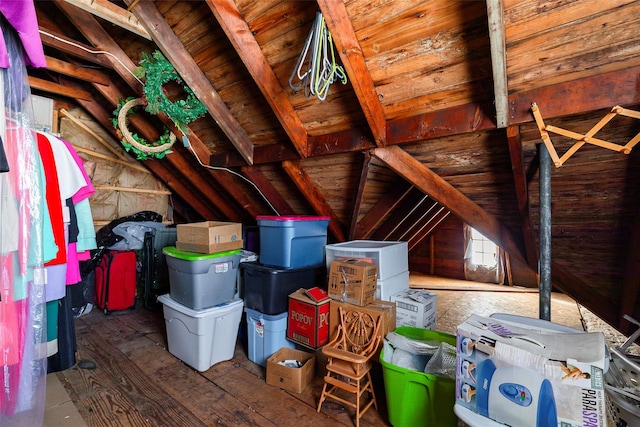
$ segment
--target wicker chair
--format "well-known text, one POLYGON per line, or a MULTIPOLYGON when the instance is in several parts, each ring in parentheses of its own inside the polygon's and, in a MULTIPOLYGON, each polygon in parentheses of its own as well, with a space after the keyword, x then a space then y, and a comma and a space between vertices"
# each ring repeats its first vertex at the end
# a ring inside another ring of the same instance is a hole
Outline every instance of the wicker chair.
POLYGON ((336 400, 355 409, 356 417, 356 427, 359 427, 359 421, 361 417, 372 405, 377 409, 377 404, 370 373, 372 365, 371 358, 377 353, 381 340, 379 333, 380 323, 379 319, 374 319, 370 314, 360 311, 354 305, 354 309, 345 310, 339 307, 340 323, 334 339, 322 348, 322 352, 328 357, 327 372, 324 378, 324 384, 318 405, 317 411, 320 412, 323 402, 328 398, 336 400), (366 392, 370 392, 370 399, 362 405, 361 401, 366 392))

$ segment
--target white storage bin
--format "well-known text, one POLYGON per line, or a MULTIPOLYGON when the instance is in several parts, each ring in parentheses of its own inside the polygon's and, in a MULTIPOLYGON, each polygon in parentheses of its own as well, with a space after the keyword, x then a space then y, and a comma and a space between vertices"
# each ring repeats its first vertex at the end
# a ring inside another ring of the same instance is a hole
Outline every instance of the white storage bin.
POLYGON ((205 371, 215 364, 223 361, 232 359, 234 352, 244 305, 241 299, 236 300, 203 310, 193 310, 173 300, 169 294, 158 296, 158 301, 162 303, 166 326, 168 347, 169 352, 190 366, 199 371, 205 371))
POLYGON ((405 290, 409 289, 409 270, 398 274, 392 277, 387 278, 383 280, 378 280, 377 284, 375 300, 391 301, 391 296, 405 290))
POLYGON ((351 241, 333 244, 329 244, 325 246, 327 272, 329 271, 330 265, 333 260, 344 258, 363 258, 371 260, 374 264, 378 265, 378 279, 383 280, 393 277, 403 272, 408 271, 408 242, 388 241, 358 240, 351 241))

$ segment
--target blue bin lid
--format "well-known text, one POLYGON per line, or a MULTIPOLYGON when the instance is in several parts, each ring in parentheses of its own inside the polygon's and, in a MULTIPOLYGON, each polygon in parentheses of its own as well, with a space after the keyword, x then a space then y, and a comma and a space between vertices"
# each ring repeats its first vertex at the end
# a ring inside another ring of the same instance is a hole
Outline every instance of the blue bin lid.
POLYGON ((210 254, 206 254, 195 252, 179 250, 174 246, 163 247, 163 254, 176 258, 185 260, 190 261, 194 261, 207 260, 209 259, 226 257, 236 255, 241 255, 242 250, 240 249, 214 253, 210 254))

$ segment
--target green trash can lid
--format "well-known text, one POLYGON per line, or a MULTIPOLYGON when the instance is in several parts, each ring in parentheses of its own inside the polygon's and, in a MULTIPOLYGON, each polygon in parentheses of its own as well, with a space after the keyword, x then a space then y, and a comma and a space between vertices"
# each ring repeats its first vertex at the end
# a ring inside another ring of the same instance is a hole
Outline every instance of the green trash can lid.
POLYGON ((168 246, 163 248, 163 253, 166 255, 185 260, 192 261, 208 260, 209 259, 226 257, 234 255, 240 255, 242 251, 241 249, 231 250, 230 251, 218 252, 210 254, 206 254, 195 252, 179 250, 174 246, 168 246))

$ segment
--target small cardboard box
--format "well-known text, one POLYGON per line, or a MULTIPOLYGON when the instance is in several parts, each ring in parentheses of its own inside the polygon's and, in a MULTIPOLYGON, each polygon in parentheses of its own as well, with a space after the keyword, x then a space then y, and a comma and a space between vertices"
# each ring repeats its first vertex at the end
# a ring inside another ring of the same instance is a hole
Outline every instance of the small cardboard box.
POLYGON ((333 299, 361 306, 365 306, 374 301, 377 288, 377 281, 378 269, 377 265, 358 259, 349 259, 347 260, 338 260, 331 262, 328 283, 328 290, 329 296, 333 299))
POLYGON ((279 350, 267 359, 266 366, 266 380, 267 384, 285 389, 293 392, 300 393, 313 381, 315 365, 315 355, 299 350, 285 347, 279 350), (294 360, 300 363, 301 367, 292 367, 278 363, 291 360, 294 360))
POLYGON ((437 294, 425 290, 409 289, 395 294, 390 297, 390 301, 396 302, 396 326, 408 326, 429 329, 435 329, 435 324, 437 305, 437 294))
POLYGON ((213 221, 204 221, 206 222, 182 224, 177 225, 177 235, 176 248, 180 250, 207 254, 232 250, 237 249, 241 249, 243 245, 242 234, 242 224, 238 223, 213 221))
POLYGON ((381 322, 379 334, 383 339, 387 333, 396 329, 396 302, 377 300, 366 306, 359 306, 335 300, 331 300, 330 307, 330 315, 329 324, 331 333, 329 338, 334 338, 340 321, 339 316, 339 308, 341 307, 346 310, 353 309, 365 312, 370 313, 375 320, 381 317, 381 322))
POLYGON ((605 342, 603 333, 568 332, 556 330, 535 324, 472 315, 457 327, 456 388, 456 403, 479 414, 504 424, 526 427, 543 425, 581 427, 602 427, 607 425, 607 415, 604 385, 605 342))
POLYGON ((307 295, 307 289, 301 288, 289 295, 288 300, 288 305, 287 338, 292 341, 299 344, 312 349, 316 349, 326 344, 329 340, 329 318, 330 298, 318 301, 311 298, 307 295))

